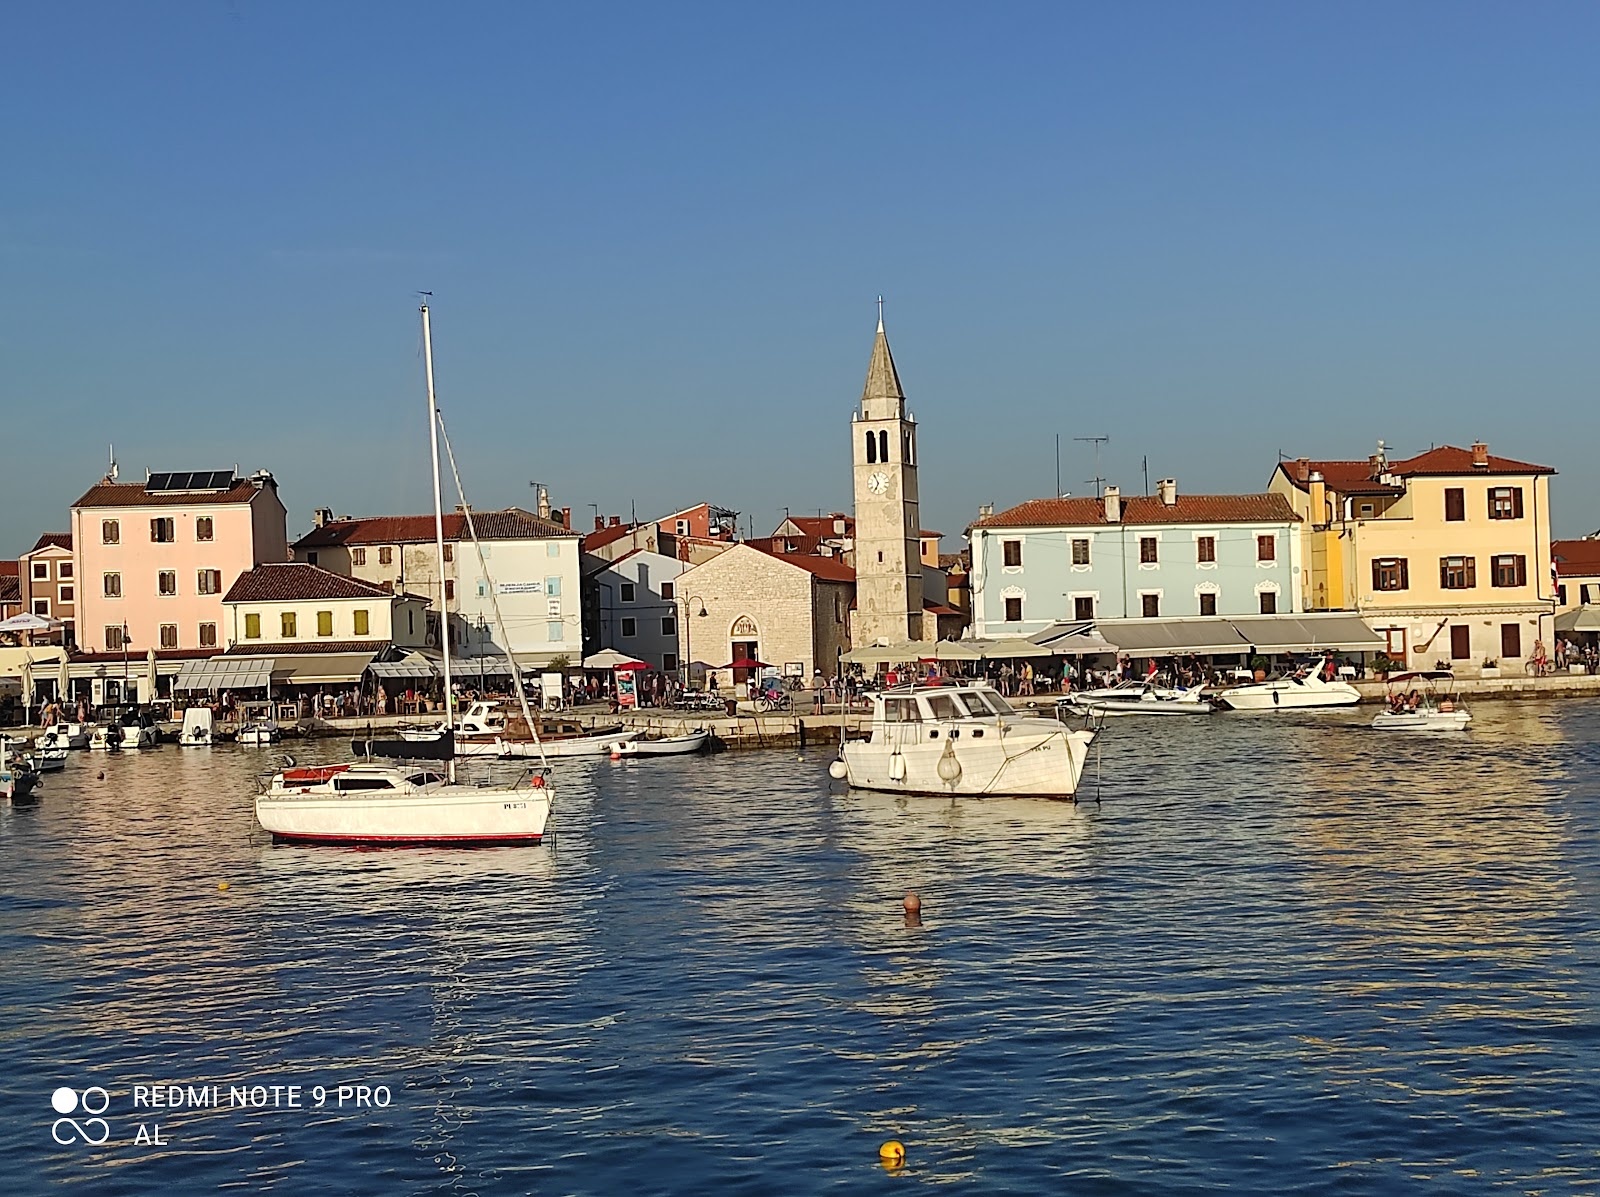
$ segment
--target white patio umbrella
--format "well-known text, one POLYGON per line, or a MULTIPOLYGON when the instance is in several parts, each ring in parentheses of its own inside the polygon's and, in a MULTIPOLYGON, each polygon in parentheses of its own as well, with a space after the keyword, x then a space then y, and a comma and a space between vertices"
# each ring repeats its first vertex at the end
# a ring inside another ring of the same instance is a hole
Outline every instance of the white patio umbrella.
POLYGON ((31 723, 31 717, 29 713, 34 697, 35 685, 32 668, 32 656, 26 656, 22 665, 20 673, 20 682, 26 723, 31 723))
POLYGON ((64 707, 70 700, 70 675, 68 659, 64 654, 58 663, 57 686, 58 693, 57 699, 64 707))
POLYGON ((154 701, 156 694, 157 668, 156 650, 153 644, 147 652, 144 703, 147 705, 154 701))
POLYGON ((30 612, 21 612, 0 622, 0 632, 26 632, 53 631, 64 626, 62 621, 36 615, 30 612))

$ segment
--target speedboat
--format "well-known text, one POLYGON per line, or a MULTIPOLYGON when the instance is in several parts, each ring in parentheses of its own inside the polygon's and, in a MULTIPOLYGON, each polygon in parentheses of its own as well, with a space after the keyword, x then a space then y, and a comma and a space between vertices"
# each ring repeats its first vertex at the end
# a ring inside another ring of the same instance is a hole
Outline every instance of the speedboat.
POLYGON ((179 733, 178 742, 181 747, 210 747, 214 744, 213 712, 208 706, 188 707, 184 712, 182 726, 179 733))
POLYGON ((237 734, 237 743, 244 746, 267 746, 281 740, 281 729, 274 719, 265 719, 242 725, 237 734))
POLYGON ((842 758, 831 765, 829 774, 858 788, 901 793, 980 796, 1074 796, 1095 732, 1070 728, 1058 719, 1023 716, 986 683, 896 686, 873 696, 870 739, 843 744, 842 758))
POLYGON ((550 811, 550 791, 542 772, 526 771, 515 783, 497 783, 487 776, 457 781, 451 764, 362 762, 301 768, 290 762, 266 778, 256 800, 256 816, 262 827, 280 841, 337 844, 416 845, 424 844, 471 845, 537 844, 543 839, 550 811))
POLYGON ((613 740, 611 753, 626 759, 649 756, 685 755, 705 750, 711 736, 708 730, 697 729, 687 735, 653 738, 638 738, 613 740))
POLYGON ((91 750, 119 751, 138 751, 157 747, 159 742, 159 732, 151 715, 131 709, 113 712, 106 721, 94 727, 91 733, 89 745, 91 750))
POLYGON ((1149 681, 1129 680, 1112 687, 1074 693, 1062 699, 1059 705, 1077 712, 1110 715, 1141 715, 1174 716, 1211 714, 1212 706, 1199 688, 1186 689, 1161 687, 1149 681))
POLYGON ((67 756, 66 748, 41 748, 38 739, 31 743, 0 736, 0 767, 12 767, 15 772, 40 774, 64 769, 67 756))
POLYGON ((36 742, 38 746, 46 748, 87 749, 90 743, 91 728, 77 721, 63 721, 48 726, 36 742))
POLYGON ((1328 664, 1320 660, 1306 671, 1257 683, 1251 683, 1222 690, 1216 697, 1219 701, 1238 711, 1261 711, 1285 709, 1304 709, 1355 705, 1361 701, 1361 693, 1347 682, 1326 679, 1322 676, 1328 664))
MULTIPOLYGON (((616 740, 633 740, 635 733, 624 733, 621 723, 609 727, 588 729, 576 723, 564 721, 541 721, 537 741, 528 736, 525 721, 509 722, 496 701, 485 700, 472 703, 455 725, 453 738, 455 756, 509 759, 530 759, 608 754, 616 740)), ((401 740, 417 746, 441 740, 447 730, 443 722, 431 728, 401 727, 397 733, 401 740)), ((366 755, 360 741, 352 741, 358 755, 366 755)), ((385 750, 378 755, 399 755, 385 750)))
POLYGON ((1386 709, 1375 716, 1371 725, 1375 730, 1394 731, 1465 731, 1471 722, 1471 715, 1451 691, 1455 676, 1449 671, 1416 671, 1391 675, 1388 680, 1388 704, 1386 709), (1408 696, 1405 691, 1409 683, 1422 683, 1413 686, 1408 696))

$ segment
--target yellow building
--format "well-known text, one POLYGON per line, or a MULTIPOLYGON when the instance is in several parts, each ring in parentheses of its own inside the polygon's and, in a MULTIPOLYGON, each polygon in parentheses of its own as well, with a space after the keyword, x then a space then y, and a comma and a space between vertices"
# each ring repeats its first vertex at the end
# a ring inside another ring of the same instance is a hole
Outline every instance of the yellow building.
POLYGON ((1389 655, 1413 668, 1430 668, 1441 660, 1466 676, 1494 667, 1520 673, 1538 644, 1551 646, 1554 599, 1551 568, 1549 482, 1553 468, 1489 455, 1486 444, 1476 442, 1469 450, 1445 445, 1401 461, 1389 461, 1381 451, 1365 461, 1296 459, 1280 462, 1269 489, 1285 496, 1306 523, 1304 594, 1307 610, 1358 610, 1387 642, 1389 655))

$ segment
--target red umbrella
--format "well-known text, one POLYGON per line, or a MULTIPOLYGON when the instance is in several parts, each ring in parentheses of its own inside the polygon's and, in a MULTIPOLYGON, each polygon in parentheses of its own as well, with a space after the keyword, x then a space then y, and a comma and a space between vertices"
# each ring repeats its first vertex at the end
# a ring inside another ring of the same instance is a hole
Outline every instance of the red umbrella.
POLYGON ((770 664, 748 658, 741 658, 724 667, 719 668, 748 670, 762 668, 771 668, 770 664))
POLYGON ((614 671, 623 672, 639 672, 646 671, 653 668, 646 663, 637 661, 629 661, 617 664, 611 667, 614 671))

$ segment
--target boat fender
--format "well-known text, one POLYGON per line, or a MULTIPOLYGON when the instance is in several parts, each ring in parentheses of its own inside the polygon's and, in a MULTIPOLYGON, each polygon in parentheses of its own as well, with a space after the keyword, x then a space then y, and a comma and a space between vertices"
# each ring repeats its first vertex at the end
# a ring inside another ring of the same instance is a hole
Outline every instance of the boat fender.
POLYGON ((828 771, 831 778, 838 780, 842 780, 847 776, 848 770, 844 761, 837 759, 830 763, 828 771))
POLYGON ((545 778, 541 775, 535 775, 530 781, 530 787, 537 789, 544 788, 546 783, 545 778))
POLYGON ((896 751, 889 759, 889 778, 896 781, 904 780, 906 773, 906 766, 904 756, 896 751))

